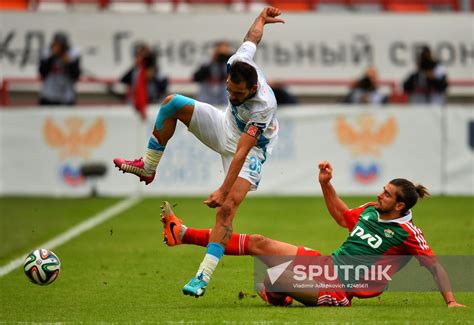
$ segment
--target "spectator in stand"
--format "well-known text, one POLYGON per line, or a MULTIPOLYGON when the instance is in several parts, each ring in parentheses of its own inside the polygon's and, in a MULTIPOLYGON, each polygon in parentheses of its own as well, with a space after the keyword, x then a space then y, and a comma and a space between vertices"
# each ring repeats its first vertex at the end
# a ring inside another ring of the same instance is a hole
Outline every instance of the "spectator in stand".
POLYGON ((39 102, 40 105, 74 105, 76 101, 76 97, 75 84, 79 78, 81 73, 80 64, 80 55, 79 51, 71 48, 70 43, 66 34, 58 31, 53 37, 49 50, 43 56, 40 61, 39 72, 43 82, 39 102))
POLYGON ((349 93, 344 100, 345 103, 356 104, 384 104, 388 102, 388 96, 382 94, 378 88, 378 75, 377 70, 373 67, 369 67, 366 71, 364 75, 359 79, 354 82, 349 93))
POLYGON ((168 78, 161 75, 159 67, 156 60, 156 53, 150 49, 148 45, 144 43, 138 43, 134 49, 134 65, 121 77, 120 82, 128 86, 129 101, 133 104, 143 119, 146 117, 146 108, 149 103, 155 103, 160 101, 165 96, 168 85, 168 78))
POLYGON ((404 81, 403 86, 404 91, 408 94, 410 104, 427 104, 444 105, 446 101, 446 93, 448 85, 447 75, 445 70, 433 56, 429 47, 427 46, 423 46, 417 58, 417 70, 413 73, 404 81))
POLYGON ((285 84, 280 82, 271 82, 270 86, 274 93, 278 105, 297 105, 299 102, 297 98, 292 94, 289 91, 285 84))
POLYGON ((227 41, 219 41, 215 46, 211 61, 200 66, 193 74, 193 81, 197 82, 200 86, 199 95, 196 100, 218 106, 221 105, 225 105, 228 103, 227 84, 227 62, 233 53, 232 47, 230 45, 227 41))

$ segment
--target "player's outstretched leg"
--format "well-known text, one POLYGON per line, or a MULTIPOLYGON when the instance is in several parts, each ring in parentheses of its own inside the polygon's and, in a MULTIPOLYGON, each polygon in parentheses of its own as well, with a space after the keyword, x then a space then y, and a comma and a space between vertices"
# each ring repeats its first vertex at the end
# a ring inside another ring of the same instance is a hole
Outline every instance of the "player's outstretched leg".
POLYGON ((166 245, 170 246, 174 246, 182 244, 182 240, 183 236, 186 231, 187 227, 183 225, 182 220, 176 217, 169 202, 164 201, 161 207, 161 221, 164 227, 163 233, 163 241, 166 245))
MULTIPOLYGON (((232 234, 225 248, 224 254, 234 256, 292 256, 297 253, 298 247, 288 243, 279 241, 257 234, 250 234, 232 233, 232 234)), ((194 245, 202 247, 207 247, 210 241, 211 229, 199 229, 187 226, 183 223, 182 219, 177 217, 168 201, 164 201, 161 207, 160 221, 163 223, 163 241, 166 245, 171 247, 183 244, 188 245, 194 245)))
POLYGON ((153 133, 150 138, 148 144, 147 149, 144 156, 134 160, 128 160, 121 158, 116 158, 113 160, 116 167, 124 173, 130 173, 135 175, 147 185, 153 181, 155 177, 157 167, 163 155, 167 143, 174 133, 176 126, 178 120, 182 121, 188 128, 191 120, 194 109, 195 103, 193 99, 180 95, 169 95, 163 102, 158 112, 156 119, 153 133))
MULTIPOLYGON (((171 209, 171 205, 165 201, 161 208, 161 218, 160 220, 163 224, 163 230, 162 234, 164 243, 170 247, 184 244, 208 247, 211 229, 198 229, 185 226, 181 219, 176 216, 171 209)), ((258 240, 262 236, 245 234, 233 233, 225 249, 224 255, 253 255, 251 249, 250 242, 258 240)))
MULTIPOLYGON (((233 233, 225 248, 224 255, 257 256, 291 255, 296 254, 297 246, 271 239, 258 234, 245 234, 233 233)), ((163 233, 163 242, 170 247, 183 244, 188 245, 194 245, 204 247, 208 247, 211 229, 199 229, 185 226, 180 218, 175 215, 170 204, 165 201, 161 207, 161 221, 164 227, 163 233)), ((263 283, 257 289, 258 294, 266 303, 278 306, 289 306, 292 302, 292 298, 284 294, 270 293, 266 289, 263 283)), ((207 284, 202 277, 198 273, 183 289, 183 293, 197 297, 204 295, 207 284)), ((261 260, 265 263, 269 262, 264 259, 261 260)))

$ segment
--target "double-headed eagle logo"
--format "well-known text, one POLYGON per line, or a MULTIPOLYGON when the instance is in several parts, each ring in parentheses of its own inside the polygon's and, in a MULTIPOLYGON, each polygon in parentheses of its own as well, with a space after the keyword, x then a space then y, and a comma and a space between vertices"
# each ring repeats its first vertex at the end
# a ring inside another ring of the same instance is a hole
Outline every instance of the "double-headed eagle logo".
POLYGON ((379 156, 383 148, 393 143, 398 133, 398 128, 396 120, 393 116, 389 118, 381 124, 377 125, 374 118, 369 115, 361 115, 357 121, 357 127, 354 127, 346 121, 345 117, 339 117, 336 122, 336 133, 340 143, 349 147, 353 154, 356 155, 368 154, 374 156, 379 156))
POLYGON ((76 117, 72 117, 65 120, 65 128, 63 128, 58 125, 50 118, 46 119, 43 129, 44 138, 46 143, 51 147, 59 149, 61 158, 76 156, 88 158, 90 153, 90 149, 95 148, 100 146, 104 140, 106 131, 105 123, 102 118, 97 119, 90 127, 84 129, 84 119, 76 117))

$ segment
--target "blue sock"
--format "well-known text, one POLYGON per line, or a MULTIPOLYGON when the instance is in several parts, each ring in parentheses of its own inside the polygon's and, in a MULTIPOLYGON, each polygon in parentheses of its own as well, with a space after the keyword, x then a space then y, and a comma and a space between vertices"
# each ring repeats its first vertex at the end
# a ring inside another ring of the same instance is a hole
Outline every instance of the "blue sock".
POLYGON ((164 151, 166 147, 161 145, 153 135, 152 135, 149 140, 149 142, 147 148, 150 149, 163 152, 164 151))
POLYGON ((207 247, 206 254, 198 270, 197 274, 203 273, 203 280, 208 283, 221 258, 224 254, 225 248, 224 246, 220 244, 215 242, 210 242, 207 247))
POLYGON ((218 243, 214 242, 210 242, 207 246, 206 254, 208 254, 212 255, 218 259, 219 259, 224 255, 225 247, 222 245, 218 243))

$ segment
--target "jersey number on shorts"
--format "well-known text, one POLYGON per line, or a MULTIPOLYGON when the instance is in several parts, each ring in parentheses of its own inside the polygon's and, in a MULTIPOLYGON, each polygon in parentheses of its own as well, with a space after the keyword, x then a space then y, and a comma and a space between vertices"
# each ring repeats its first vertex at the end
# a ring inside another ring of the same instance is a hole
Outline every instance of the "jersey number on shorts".
POLYGON ((249 169, 252 171, 256 171, 259 175, 260 174, 262 166, 261 162, 254 156, 250 157, 249 169))

